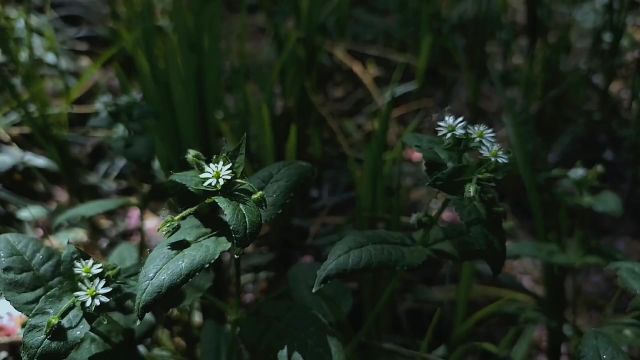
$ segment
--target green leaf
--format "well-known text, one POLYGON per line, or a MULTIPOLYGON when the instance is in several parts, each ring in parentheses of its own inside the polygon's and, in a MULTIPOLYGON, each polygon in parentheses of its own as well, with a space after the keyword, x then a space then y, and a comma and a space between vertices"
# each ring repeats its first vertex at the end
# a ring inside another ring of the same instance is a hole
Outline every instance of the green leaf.
POLYGON ((200 352, 200 359, 205 360, 228 360, 232 358, 229 356, 230 346, 234 340, 230 332, 226 327, 219 324, 212 320, 206 320, 202 328, 200 338, 201 347, 200 352))
POLYGON ((323 284, 339 275, 372 268, 387 267, 399 269, 415 267, 424 262, 430 253, 426 248, 416 245, 412 238, 402 234, 379 230, 353 232, 346 236, 333 247, 327 258, 318 271, 314 287, 314 291, 318 290, 323 284))
POLYGON ((614 262, 610 264, 606 267, 607 270, 611 270, 615 272, 617 276, 619 285, 632 293, 636 295, 640 295, 640 262, 622 261, 619 262, 614 262))
POLYGON ((329 343, 330 348, 331 352, 331 359, 334 360, 346 360, 346 354, 343 346, 340 342, 340 341, 333 337, 329 336, 327 336, 327 340, 329 343))
POLYGON ((124 268, 138 264, 140 261, 139 251, 138 247, 128 242, 124 242, 117 245, 116 247, 111 253, 108 259, 109 262, 119 267, 124 268))
POLYGON ((616 217, 620 217, 624 212, 622 202, 619 196, 613 192, 609 190, 605 190, 593 196, 592 196, 587 199, 587 204, 596 212, 616 217))
POLYGON ((41 241, 25 235, 9 233, 0 235, 0 290, 9 302, 19 311, 27 315, 36 307, 40 298, 59 282, 60 264, 60 257, 54 250, 43 245, 41 241))
POLYGON ((482 259, 487 263, 495 275, 500 272, 504 264, 506 257, 506 237, 502 226, 503 214, 495 198, 489 198, 482 202, 471 199, 455 199, 452 203, 458 213, 466 228, 466 234, 452 239, 451 240, 460 258, 464 260, 482 259))
POLYGON ((135 327, 136 321, 135 317, 122 315, 121 313, 112 312, 100 315, 92 324, 91 331, 86 333, 84 338, 68 357, 69 360, 109 360, 115 358, 126 358, 127 360, 142 359, 137 350, 134 335, 133 327, 135 327))
POLYGON ((597 329, 592 329, 585 334, 580 344, 579 352, 581 360, 620 360, 629 359, 628 357, 616 342, 607 334, 597 329))
POLYGON ((308 163, 297 161, 281 162, 275 163, 262 169, 249 178, 249 182, 253 184, 257 189, 263 191, 265 194, 267 205, 265 209, 261 210, 263 223, 271 223, 285 208, 292 199, 296 192, 300 190, 307 181, 311 178, 313 171, 312 167, 308 163))
POLYGON ((445 169, 447 161, 449 158, 446 152, 442 148, 443 144, 442 139, 435 136, 421 134, 409 133, 403 137, 403 142, 409 147, 417 151, 423 155, 423 160, 425 163, 426 170, 430 173, 434 171, 441 171, 445 169))
POLYGON ((302 356, 297 352, 293 352, 292 356, 290 358, 288 348, 286 345, 283 349, 278 352, 277 356, 277 360, 304 360, 302 356))
POLYGON ((231 149, 225 151, 225 155, 232 164, 232 168, 234 177, 236 178, 240 177, 245 166, 246 142, 246 135, 244 135, 240 141, 236 146, 231 149))
POLYGON ((48 321, 53 315, 60 312, 73 298, 73 286, 64 286, 55 288, 42 297, 40 301, 29 317, 23 333, 22 358, 36 360, 41 359, 45 360, 66 359, 75 346, 81 342, 90 328, 79 305, 75 305, 61 319, 60 323, 53 329, 49 335, 45 335, 45 328, 48 321))
POLYGON ((18 219, 22 221, 29 222, 44 219, 49 215, 49 210, 41 205, 31 205, 18 209, 15 214, 18 219))
POLYGON ((202 191, 215 191, 216 189, 212 187, 207 187, 203 186, 203 179, 199 177, 199 172, 195 170, 190 170, 188 171, 180 172, 172 174, 169 178, 169 180, 186 186, 189 190, 195 193, 199 193, 202 191))
POLYGON ((140 273, 135 306, 136 313, 140 319, 164 298, 180 289, 181 286, 188 282, 197 274, 216 260, 222 252, 228 250, 231 245, 225 238, 212 235, 211 230, 205 227, 192 216, 182 222, 179 230, 159 244, 150 254, 144 264, 140 273))
POLYGON ((126 206, 133 204, 132 199, 128 198, 114 198, 112 199, 104 199, 87 202, 67 210, 56 217, 53 223, 54 227, 56 227, 66 223, 70 223, 82 220, 126 206))
POLYGON ((276 358, 278 352, 286 346, 290 355, 296 352, 306 360, 325 360, 332 359, 332 350, 327 337, 330 331, 326 324, 314 313, 304 306, 284 301, 268 301, 257 306, 256 310, 240 321, 240 338, 251 354, 256 358, 271 359, 276 358))
POLYGON ((73 351, 68 357, 67 360, 84 360, 91 359, 94 355, 109 351, 111 347, 107 342, 97 335, 91 332, 88 332, 82 341, 73 351))
POLYGON ((315 263, 299 263, 291 267, 287 275, 290 292, 292 297, 295 302, 309 307, 329 323, 334 323, 345 318, 349 312, 353 303, 350 289, 345 285, 338 281, 331 282, 316 292, 312 292, 317 271, 321 265, 315 263))
POLYGON ((507 249, 507 257, 512 259, 515 258, 531 258, 539 260, 544 263, 552 264, 572 268, 576 268, 602 265, 605 263, 603 259, 596 255, 580 254, 572 254, 564 252, 557 244, 549 243, 543 243, 531 241, 510 243, 507 249))
POLYGON ((506 252, 505 241, 495 236, 480 224, 469 228, 467 234, 461 237, 452 239, 453 246, 462 260, 482 259, 488 264, 494 274, 500 273, 506 258, 506 252))
MULTIPOLYGON (((611 336, 621 346, 628 346, 636 348, 636 347, 640 346, 640 321, 631 317, 632 315, 628 317, 608 317, 599 328, 599 330, 611 336)), ((632 313, 634 311, 628 308, 627 313, 632 313)))
POLYGON ((223 213, 222 217, 229 226, 234 246, 243 248, 251 244, 259 234, 262 224, 261 214, 259 209, 256 204, 251 201, 243 202, 237 202, 228 198, 217 196, 211 199, 222 209, 223 213))

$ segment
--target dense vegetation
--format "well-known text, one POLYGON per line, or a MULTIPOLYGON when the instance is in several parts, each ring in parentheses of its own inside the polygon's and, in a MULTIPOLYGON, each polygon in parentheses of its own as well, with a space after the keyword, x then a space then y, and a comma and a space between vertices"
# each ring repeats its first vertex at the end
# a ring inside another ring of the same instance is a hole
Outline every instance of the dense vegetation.
POLYGON ((0 293, 27 318, 17 343, 5 345, 9 359, 289 359, 627 359, 640 357, 640 256, 636 215, 640 209, 640 5, 632 0, 457 0, 443 1, 387 0, 242 0, 35 0, 2 2, 0 14, 0 293))

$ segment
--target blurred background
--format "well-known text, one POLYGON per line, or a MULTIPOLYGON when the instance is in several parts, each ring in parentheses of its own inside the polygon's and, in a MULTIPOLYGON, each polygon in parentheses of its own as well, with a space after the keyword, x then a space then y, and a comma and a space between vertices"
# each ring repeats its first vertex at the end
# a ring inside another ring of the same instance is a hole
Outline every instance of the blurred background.
MULTIPOLYGON (((31 233, 61 247, 71 240, 104 253, 123 240, 149 248, 160 240, 155 230, 166 209, 167 191, 162 185, 168 174, 187 168, 183 154, 190 148, 214 155, 224 140, 234 143, 247 133, 249 172, 279 160, 305 159, 317 169, 306 199, 297 204, 286 236, 258 243, 279 255, 272 272, 281 272, 300 259, 320 260, 336 229, 384 227, 390 229, 406 229, 411 214, 422 209, 434 196, 425 188, 419 156, 400 142, 406 132, 432 133, 438 116, 446 111, 494 127, 513 160, 510 174, 498 188, 509 210, 506 225, 510 243, 534 240, 556 244, 544 249, 514 248, 504 271, 530 292, 541 295, 551 290, 542 277, 545 260, 562 253, 567 297, 560 300, 572 306, 575 322, 588 325, 599 317, 589 309, 604 307, 615 291, 613 278, 593 266, 602 258, 640 259, 637 217, 640 204, 640 2, 633 0, 431 0, 253 0, 231 1, 111 0, 6 0, 0 6, 0 230, 31 233), (137 199, 109 216, 98 217, 87 226, 58 229, 48 220, 71 205, 117 195, 137 199), (589 173, 589 184, 570 183, 584 173, 589 173)), ((259 279, 245 288, 250 303, 269 282, 259 279)), ((446 301, 447 292, 430 289, 421 301, 446 301)), ((492 324, 498 337, 514 323, 503 319, 492 324)), ((546 345, 533 334, 534 347, 542 354, 546 345)), ((440 284, 436 276, 426 278, 429 285, 440 284)))

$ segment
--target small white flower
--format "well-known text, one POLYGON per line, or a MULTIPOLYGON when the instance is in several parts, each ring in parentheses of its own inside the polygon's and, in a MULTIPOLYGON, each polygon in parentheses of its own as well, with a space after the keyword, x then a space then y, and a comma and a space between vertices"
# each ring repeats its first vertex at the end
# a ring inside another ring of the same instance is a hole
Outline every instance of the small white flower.
POLYGON ((111 289, 113 288, 105 286, 105 280, 97 278, 90 282, 86 279, 82 282, 78 283, 78 287, 82 290, 80 291, 74 292, 74 296, 80 301, 84 303, 84 306, 92 311, 98 306, 102 303, 110 302, 110 299, 103 295, 113 290, 111 289))
POLYGON ((588 173, 587 169, 583 167, 578 166, 571 169, 567 172, 567 176, 571 179, 575 181, 578 181, 586 177, 588 173))
POLYGON ((231 163, 225 164, 220 160, 217 164, 211 163, 209 165, 205 165, 205 172, 199 175, 200 178, 207 179, 203 185, 206 186, 210 185, 219 187, 223 185, 226 181, 232 178, 232 170, 230 169, 232 165, 231 163))
POLYGON ((98 263, 94 263, 93 258, 88 260, 83 260, 75 261, 73 269, 74 273, 86 278, 89 278, 102 272, 103 271, 102 264, 98 263))
POLYGON ((482 156, 488 159, 493 162, 503 163, 507 163, 509 160, 507 156, 501 146, 497 144, 493 144, 489 145, 483 145, 479 151, 482 156))
POLYGON ((462 137, 465 135, 466 123, 462 117, 455 118, 454 116, 450 115, 446 115, 443 121, 438 122, 436 128, 438 136, 444 136, 446 140, 453 136, 458 137, 462 137))
POLYGON ((477 124, 468 128, 468 133, 474 143, 480 145, 491 146, 495 141, 495 134, 493 130, 484 124, 477 124))

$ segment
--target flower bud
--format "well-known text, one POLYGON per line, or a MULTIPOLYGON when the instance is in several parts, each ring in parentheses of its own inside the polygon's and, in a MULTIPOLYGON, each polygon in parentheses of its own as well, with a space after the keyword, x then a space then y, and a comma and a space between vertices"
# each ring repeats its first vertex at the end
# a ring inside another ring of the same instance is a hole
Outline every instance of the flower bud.
POLYGON ((474 183, 467 183, 465 186, 464 193, 464 197, 467 198, 472 198, 476 196, 477 194, 477 185, 474 183))
POLYGON ((187 162, 196 169, 200 171, 205 168, 204 167, 205 163, 205 158, 203 154, 196 150, 190 149, 189 148, 185 157, 187 162))
POLYGON ((258 191, 251 196, 251 200, 259 207, 264 209, 267 205, 266 201, 266 197, 263 191, 258 191))
POLYGON ((179 230, 180 226, 180 224, 173 216, 169 216, 162 222, 158 230, 165 238, 169 237, 179 230))
POLYGON ((47 321, 45 329, 45 335, 47 335, 48 336, 59 324, 61 320, 59 316, 54 316, 50 318, 47 321))

